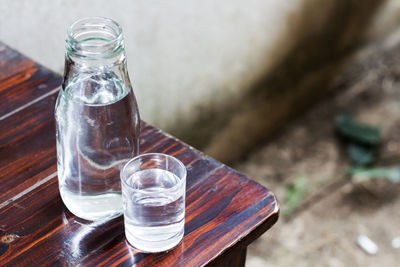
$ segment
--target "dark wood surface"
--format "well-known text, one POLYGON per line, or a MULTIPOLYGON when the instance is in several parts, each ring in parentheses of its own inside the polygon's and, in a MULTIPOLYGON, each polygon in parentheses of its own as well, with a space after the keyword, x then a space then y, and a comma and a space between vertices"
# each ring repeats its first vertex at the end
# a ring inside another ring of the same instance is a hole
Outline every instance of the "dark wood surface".
POLYGON ((71 214, 64 206, 59 195, 56 168, 55 134, 53 113, 61 77, 23 56, 0 42, 0 266, 24 266, 55 265, 64 266, 85 265, 130 266, 134 264, 146 266, 201 266, 206 264, 231 266, 244 264, 246 246, 272 226, 278 219, 279 207, 274 194, 264 187, 174 138, 143 122, 141 126, 140 145, 141 152, 161 152, 175 156, 183 162, 188 168, 186 199, 185 236, 182 242, 175 248, 167 253, 151 254, 143 254, 128 245, 124 238, 123 217, 100 223, 84 221, 71 214))

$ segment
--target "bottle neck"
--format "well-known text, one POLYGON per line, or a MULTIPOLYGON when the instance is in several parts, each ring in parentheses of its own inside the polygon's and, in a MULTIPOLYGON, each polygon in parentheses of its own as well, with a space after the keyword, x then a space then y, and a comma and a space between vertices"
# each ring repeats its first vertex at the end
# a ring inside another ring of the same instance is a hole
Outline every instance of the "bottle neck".
POLYGON ((66 70, 72 67, 77 70, 83 70, 101 71, 99 70, 105 71, 110 68, 113 68, 117 66, 126 67, 126 55, 124 49, 118 53, 111 57, 103 58, 94 60, 83 56, 77 56, 67 51, 65 55, 65 59, 66 67, 69 66, 66 70))
POLYGON ((66 41, 66 60, 75 63, 92 67, 99 67, 116 63, 120 63, 124 61, 125 57, 124 45, 124 41, 121 27, 114 21, 110 19, 99 17, 89 17, 76 21, 68 30, 66 41))
POLYGON ((126 59, 123 40, 122 31, 120 27, 116 22, 105 18, 94 17, 79 20, 72 25, 68 30, 66 42, 66 54, 64 78, 62 87, 64 92, 68 94, 72 99, 90 104, 105 104, 113 101, 131 90, 131 86, 126 65, 126 59))

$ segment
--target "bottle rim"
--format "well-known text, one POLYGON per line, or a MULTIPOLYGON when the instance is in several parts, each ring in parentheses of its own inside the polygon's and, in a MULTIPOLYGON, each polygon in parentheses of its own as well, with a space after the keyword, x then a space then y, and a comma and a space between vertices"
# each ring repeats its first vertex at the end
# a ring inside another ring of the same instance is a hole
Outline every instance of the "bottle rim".
POLYGON ((67 52, 74 56, 83 57, 90 59, 101 59, 113 57, 124 49, 123 40, 124 40, 121 26, 115 21, 109 18, 101 17, 88 17, 77 20, 67 28, 66 46, 67 52))

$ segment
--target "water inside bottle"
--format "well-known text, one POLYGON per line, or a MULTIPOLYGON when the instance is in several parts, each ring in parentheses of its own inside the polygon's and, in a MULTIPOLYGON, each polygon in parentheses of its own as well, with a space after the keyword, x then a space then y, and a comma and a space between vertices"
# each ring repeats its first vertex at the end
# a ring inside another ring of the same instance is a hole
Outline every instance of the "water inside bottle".
POLYGON ((138 115, 132 90, 124 87, 124 83, 112 72, 101 72, 97 73, 83 73, 72 79, 59 95, 56 113, 57 127, 57 137, 58 169, 60 193, 64 203, 70 211, 79 217, 90 220, 95 220, 114 217, 122 214, 121 190, 119 173, 122 166, 125 162, 137 154, 138 150, 137 135, 138 115))

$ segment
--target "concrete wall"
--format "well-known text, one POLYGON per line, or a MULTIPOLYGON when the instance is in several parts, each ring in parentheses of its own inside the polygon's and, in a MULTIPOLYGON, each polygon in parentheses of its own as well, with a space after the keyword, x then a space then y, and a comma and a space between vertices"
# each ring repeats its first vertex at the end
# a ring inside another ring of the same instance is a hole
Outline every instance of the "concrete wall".
MULTIPOLYGON (((107 0, 70 1, 66 0, 24 0, 20 1, 2 0, 0 4, 0 39, 41 63, 57 72, 62 73, 66 28, 76 19, 87 16, 104 16, 112 18, 121 24, 125 33, 130 75, 132 76, 140 108, 144 119, 163 128, 173 128, 183 121, 190 121, 200 108, 226 101, 235 96, 260 76, 276 57, 275 43, 289 31, 288 19, 299 9, 300 1, 230 0, 217 1, 213 0, 198 1, 188 0, 155 0, 151 1, 107 0)), ((282 53, 290 43, 281 44, 282 53)))
MULTIPOLYGON (((188 0, 117 0, 113 1, 103 0, 52 0, 0 0, 0 39, 37 61, 59 73, 63 71, 64 39, 67 26, 77 19, 86 16, 104 16, 112 18, 121 24, 125 33, 130 74, 138 100, 142 118, 200 148, 222 160, 229 161, 242 154, 256 143, 272 133, 288 118, 312 102, 313 97, 319 94, 346 56, 360 40, 370 21, 384 1, 374 0, 359 1, 355 0, 247 0, 204 0, 200 1, 188 0)), ((383 19, 375 32, 380 32, 379 27, 390 28, 393 22, 383 19)), ((373 30, 370 36, 376 36, 373 30)))

